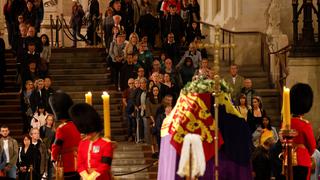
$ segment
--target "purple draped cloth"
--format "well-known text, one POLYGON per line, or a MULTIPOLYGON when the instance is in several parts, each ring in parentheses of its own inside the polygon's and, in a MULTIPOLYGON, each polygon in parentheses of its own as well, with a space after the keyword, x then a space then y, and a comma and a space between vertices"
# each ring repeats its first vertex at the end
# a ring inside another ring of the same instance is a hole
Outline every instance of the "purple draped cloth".
MULTIPOLYGON (((166 136, 161 138, 161 149, 159 159, 158 180, 182 180, 185 178, 182 178, 176 174, 178 168, 179 160, 180 158, 175 149, 170 143, 171 135, 166 136)), ((250 165, 240 165, 229 159, 224 152, 219 152, 219 163, 220 167, 219 174, 219 180, 251 180, 252 178, 251 169, 250 165)), ((206 163, 206 170, 204 176, 197 178, 200 180, 215 180, 214 173, 214 157, 206 163)))

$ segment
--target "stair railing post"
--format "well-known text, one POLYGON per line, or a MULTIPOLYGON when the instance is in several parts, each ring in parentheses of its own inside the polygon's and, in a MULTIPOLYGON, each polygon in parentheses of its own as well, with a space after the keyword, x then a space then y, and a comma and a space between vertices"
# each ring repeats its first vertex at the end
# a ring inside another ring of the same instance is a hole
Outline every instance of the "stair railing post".
POLYGON ((57 14, 56 19, 56 27, 55 25, 56 31, 56 48, 59 48, 59 28, 60 30, 59 23, 59 17, 57 14))
POLYGON ((293 14, 293 21, 292 19, 293 25, 293 44, 296 45, 297 45, 298 41, 298 21, 299 23, 298 16, 298 0, 292 0, 293 14))
POLYGON ((96 18, 97 20, 96 16, 93 16, 93 35, 94 47, 96 44, 96 18))
POLYGON ((61 18, 60 21, 62 30, 61 31, 61 35, 62 47, 64 48, 65 47, 64 36, 64 31, 65 27, 64 22, 64 16, 65 15, 61 14, 61 18))
POLYGON ((317 0, 317 5, 318 9, 317 14, 318 30, 318 37, 317 38, 319 44, 320 42, 320 36, 319 38, 320 32, 320 0, 317 0))
POLYGON ((53 16, 54 15, 50 14, 50 33, 51 47, 53 47, 53 27, 54 29, 53 24, 53 16))
POLYGON ((102 43, 106 40, 104 39, 105 35, 104 37, 103 24, 102 13, 100 13, 100 19, 99 17, 100 21, 100 31, 101 43, 101 47, 105 47, 102 45, 105 43, 102 43))

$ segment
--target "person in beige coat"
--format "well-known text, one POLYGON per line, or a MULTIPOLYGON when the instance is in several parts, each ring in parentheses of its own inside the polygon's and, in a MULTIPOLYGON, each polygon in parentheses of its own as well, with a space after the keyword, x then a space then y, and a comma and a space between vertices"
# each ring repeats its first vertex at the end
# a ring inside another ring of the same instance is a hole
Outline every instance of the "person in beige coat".
POLYGON ((18 157, 18 149, 19 149, 17 141, 11 137, 9 135, 10 132, 8 126, 4 125, 2 125, 0 129, 0 132, 2 136, 0 140, 0 151, 3 150, 4 150, 6 157, 7 162, 6 163, 5 169, 6 177, 16 179, 16 165, 18 157))
POLYGON ((232 64, 230 67, 230 73, 224 77, 225 81, 229 83, 230 86, 233 90, 231 94, 231 96, 232 100, 235 105, 238 105, 238 99, 240 96, 240 92, 243 86, 244 79, 245 78, 239 75, 238 74, 238 66, 236 64, 232 64))

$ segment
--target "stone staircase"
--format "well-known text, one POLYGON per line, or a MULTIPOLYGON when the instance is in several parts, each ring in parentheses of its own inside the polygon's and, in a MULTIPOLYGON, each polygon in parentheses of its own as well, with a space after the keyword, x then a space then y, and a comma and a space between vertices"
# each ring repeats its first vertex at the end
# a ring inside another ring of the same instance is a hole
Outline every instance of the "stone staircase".
POLYGON ((74 102, 84 102, 86 92, 91 91, 93 98, 93 106, 103 118, 102 100, 101 96, 103 91, 107 91, 110 95, 111 134, 113 141, 117 141, 117 147, 114 153, 114 158, 112 168, 113 174, 121 176, 115 176, 115 179, 155 179, 157 174, 157 165, 137 173, 129 174, 128 173, 144 168, 153 162, 151 155, 151 146, 125 142, 127 134, 126 124, 122 117, 121 92, 116 91, 114 87, 110 82, 110 72, 107 71, 105 65, 105 50, 97 48, 89 48, 67 49, 53 49, 50 67, 50 72, 53 78, 53 87, 56 89, 60 89, 68 93, 73 98, 74 102))
MULTIPOLYGON (((259 65, 248 65, 244 66, 239 66, 238 69, 239 69, 238 74, 246 78, 252 79, 253 87, 256 91, 257 95, 261 97, 262 99, 263 107, 265 110, 267 114, 271 119, 271 124, 277 128, 279 128, 280 124, 280 115, 281 117, 280 111, 281 109, 280 94, 278 89, 273 88, 273 85, 271 84, 268 72, 265 72, 261 66, 259 65)), ((221 63, 220 64, 220 71, 222 76, 223 76, 229 73, 229 65, 226 65, 228 64, 223 62, 221 63)))
POLYGON ((16 84, 16 61, 14 56, 12 52, 10 51, 6 51, 5 56, 6 60, 6 64, 7 70, 5 76, 5 91, 4 93, 0 93, 0 124, 7 124, 10 130, 10 135, 16 138, 20 142, 22 142, 21 139, 23 128, 22 119, 20 109, 20 97, 18 92, 19 88, 16 84))

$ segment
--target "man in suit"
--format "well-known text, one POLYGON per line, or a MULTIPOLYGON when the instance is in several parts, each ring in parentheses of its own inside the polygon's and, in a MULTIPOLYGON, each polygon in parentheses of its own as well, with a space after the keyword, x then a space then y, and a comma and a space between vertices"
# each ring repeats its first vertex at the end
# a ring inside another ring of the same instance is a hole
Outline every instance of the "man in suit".
POLYGON ((231 94, 231 97, 234 104, 236 105, 240 104, 238 102, 239 95, 240 97, 240 92, 243 86, 244 77, 238 75, 238 66, 236 64, 232 64, 230 67, 230 73, 224 77, 225 81, 229 83, 230 86, 233 90, 231 94))

